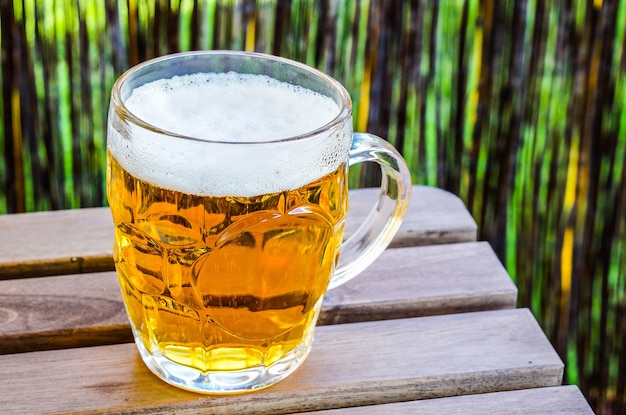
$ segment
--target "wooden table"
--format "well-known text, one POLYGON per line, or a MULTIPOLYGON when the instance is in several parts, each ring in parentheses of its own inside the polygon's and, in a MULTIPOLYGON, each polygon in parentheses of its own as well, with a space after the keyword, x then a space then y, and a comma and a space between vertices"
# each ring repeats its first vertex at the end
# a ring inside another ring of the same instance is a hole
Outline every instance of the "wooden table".
MULTIPOLYGON (((198 413, 281 414, 302 412, 333 415, 426 413, 431 414, 533 414, 593 414, 577 386, 562 386, 563 364, 530 312, 516 307, 517 290, 487 242, 476 242, 476 225, 458 197, 436 188, 415 186, 406 220, 390 248, 360 276, 327 294, 310 356, 291 377, 264 391, 233 396, 207 396, 179 390, 159 380, 144 366, 132 341, 112 262, 113 228, 108 208, 100 208, 0 216, 0 410, 8 414, 71 413, 194 414, 198 413)), ((355 227, 367 212, 377 190, 352 190, 348 233, 355 227)))

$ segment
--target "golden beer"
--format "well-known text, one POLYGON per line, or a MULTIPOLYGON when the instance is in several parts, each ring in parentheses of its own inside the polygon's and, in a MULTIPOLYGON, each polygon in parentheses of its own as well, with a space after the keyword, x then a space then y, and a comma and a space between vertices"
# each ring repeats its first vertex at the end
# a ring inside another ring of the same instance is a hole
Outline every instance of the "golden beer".
POLYGON ((147 350, 161 354, 169 360, 202 371, 237 371, 261 366, 270 366, 290 354, 307 339, 319 312, 322 299, 336 263, 342 238, 347 204, 346 166, 342 165, 334 172, 299 189, 252 197, 216 197, 187 194, 163 188, 131 176, 109 153, 108 162, 108 193, 116 230, 115 261, 127 310, 136 333, 147 350))
POLYGON ((357 275, 383 251, 399 227, 408 199, 411 178, 404 162, 393 146, 369 134, 353 134, 351 101, 347 91, 332 78, 303 64, 268 55, 229 51, 197 51, 166 56, 135 66, 120 77, 112 89, 107 135, 107 195, 115 226, 114 256, 122 294, 139 353, 150 370, 166 382, 193 391, 209 393, 238 393, 268 387, 289 375, 306 359, 325 292, 357 275), (348 165, 366 161, 377 163, 384 172, 380 196, 373 211, 347 241, 342 241, 348 204, 348 165))

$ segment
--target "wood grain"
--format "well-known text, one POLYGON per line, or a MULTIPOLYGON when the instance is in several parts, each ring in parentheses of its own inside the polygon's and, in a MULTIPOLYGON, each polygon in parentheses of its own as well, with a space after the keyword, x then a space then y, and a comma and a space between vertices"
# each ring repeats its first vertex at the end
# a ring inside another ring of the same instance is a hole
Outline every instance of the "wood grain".
MULTIPOLYGON (((515 307, 517 289, 487 243, 481 242, 388 249, 367 269, 353 280, 329 292, 325 298, 319 324, 332 324, 371 320, 378 320, 515 307)), ((0 281, 0 354, 119 343, 132 341, 128 322, 114 272, 85 274, 0 281)))
MULTIPOLYGON (((112 250, 113 244, 113 226, 109 208, 84 209, 18 214, 0 216, 0 279, 19 278, 113 270, 112 250)), ((476 224, 458 197, 440 189, 422 186, 413 186, 411 199, 405 219, 399 232, 392 242, 392 246, 411 246, 441 243, 472 241, 476 239, 476 224)), ((364 219, 373 205, 378 189, 371 188, 350 190, 350 209, 347 222, 347 234, 353 231, 364 219)))
POLYGON ((201 411, 213 413, 275 414, 397 402, 411 400, 560 385, 564 366, 529 311, 524 309, 515 309, 325 326, 317 328, 315 344, 309 357, 298 371, 279 384, 260 392, 234 396, 203 396, 179 390, 160 381, 144 367, 133 344, 37 352, 0 356, 0 377, 11 381, 0 383, 0 405, 7 413, 18 414, 72 413, 195 414, 201 411))
POLYGON ((369 406, 318 411, 302 413, 310 415, 398 415, 413 414, 446 415, 452 414, 459 415, 554 415, 593 415, 593 411, 583 395, 576 386, 559 386, 553 387, 536 388, 521 390, 452 397, 369 406))

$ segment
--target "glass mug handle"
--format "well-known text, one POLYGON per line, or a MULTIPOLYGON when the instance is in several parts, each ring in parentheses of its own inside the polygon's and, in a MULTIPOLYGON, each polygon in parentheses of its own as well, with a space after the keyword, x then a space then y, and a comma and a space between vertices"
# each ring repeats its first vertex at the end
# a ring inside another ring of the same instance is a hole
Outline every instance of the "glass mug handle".
POLYGON ((409 201, 411 188, 411 177, 405 161, 395 148, 386 141, 372 134, 364 133, 354 133, 348 162, 350 166, 363 162, 375 162, 381 167, 382 177, 379 197, 366 219, 360 226, 341 246, 339 265, 330 281, 328 289, 334 288, 348 281, 360 273, 372 263, 384 250, 392 240, 400 226, 409 201))

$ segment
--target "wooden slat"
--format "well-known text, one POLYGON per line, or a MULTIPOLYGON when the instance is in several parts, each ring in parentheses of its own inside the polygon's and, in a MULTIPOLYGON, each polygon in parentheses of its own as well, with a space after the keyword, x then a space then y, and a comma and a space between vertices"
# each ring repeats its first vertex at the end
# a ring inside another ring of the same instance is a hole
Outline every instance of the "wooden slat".
MULTIPOLYGON (((389 249, 367 269, 353 280, 329 292, 325 299, 319 324, 327 324, 396 318, 515 307, 517 290, 488 244, 483 242, 465 243, 389 249)), ((115 272, 0 281, 0 354, 39 350, 109 344, 131 341, 130 331, 121 298, 115 272)))
MULTIPOLYGON (((18 278, 102 271, 112 270, 113 226, 109 208, 92 208, 61 211, 6 215, 0 217, 0 279, 18 278)), ((476 239, 476 225, 461 201, 454 195, 440 189, 422 186, 414 186, 406 218, 391 246, 411 246, 440 243, 472 241, 476 239)), ((346 233, 350 233, 366 216, 379 189, 357 189, 350 191, 351 204, 346 233)))
POLYGON ((0 383, 0 405, 6 413, 106 413, 195 414, 202 410, 220 413, 257 414, 273 414, 378 404, 420 399, 560 385, 564 366, 529 311, 524 309, 514 309, 471 313, 324 326, 318 328, 312 353, 299 370, 282 382, 263 391, 235 396, 208 397, 179 390, 164 383, 151 374, 142 363, 133 344, 15 354, 0 357, 0 378, 11 381, 0 383))
POLYGON ((353 280, 327 293, 320 321, 325 324, 389 319, 508 308, 515 308, 517 299, 517 288, 487 242, 469 242, 465 243, 389 249, 367 269, 353 280))
POLYGON ((537 388, 513 391, 499 392, 415 401, 380 405, 307 412, 301 415, 396 415, 417 414, 440 415, 487 415, 492 414, 503 415, 593 415, 593 411, 580 391, 576 386, 559 386, 553 387, 537 388))
POLYGON ((18 278, 71 273, 93 272, 113 269, 112 251, 113 243, 113 228, 111 216, 108 208, 81 209, 6 215, 0 216, 0 279, 18 278))
MULTIPOLYGON (((429 245, 472 241, 476 241, 477 226, 461 200, 453 194, 439 188, 416 185, 412 187, 411 199, 402 225, 398 233, 392 242, 390 247, 429 245)), ((376 188, 350 190, 350 207, 346 227, 346 234, 350 235, 369 213, 380 190, 376 188)))

